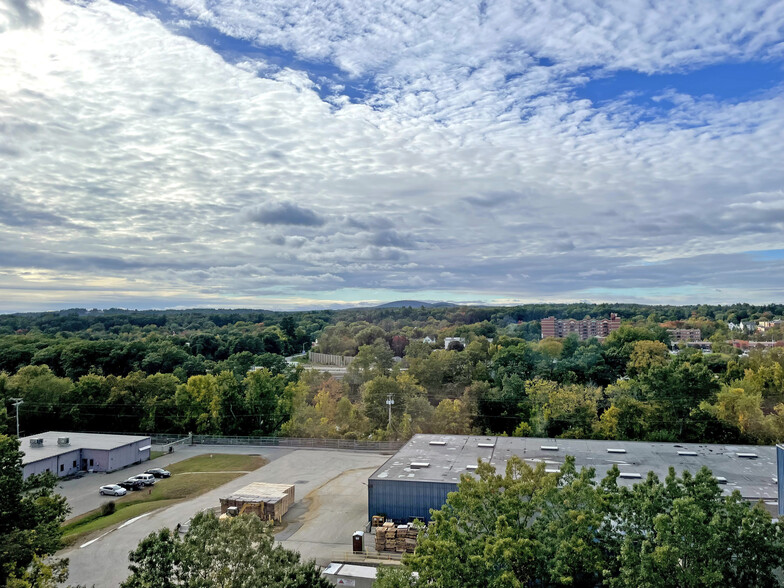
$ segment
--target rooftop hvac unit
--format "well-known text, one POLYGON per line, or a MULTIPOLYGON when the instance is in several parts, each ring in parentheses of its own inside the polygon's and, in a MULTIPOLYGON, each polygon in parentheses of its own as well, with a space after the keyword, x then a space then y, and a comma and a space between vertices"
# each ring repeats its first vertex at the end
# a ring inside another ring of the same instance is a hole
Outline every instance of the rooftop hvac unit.
POLYGON ((70 441, 69 437, 59 437, 58 440, 58 446, 68 446, 70 442, 70 441))
POLYGON ((42 447, 44 443, 44 439, 42 438, 34 438, 30 439, 30 446, 33 447, 42 447))

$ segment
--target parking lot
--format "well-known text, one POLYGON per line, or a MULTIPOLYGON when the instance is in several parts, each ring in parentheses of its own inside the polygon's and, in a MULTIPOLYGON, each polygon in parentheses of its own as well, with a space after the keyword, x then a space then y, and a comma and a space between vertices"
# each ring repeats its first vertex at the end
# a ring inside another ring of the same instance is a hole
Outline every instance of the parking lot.
POLYGON ((369 475, 389 457, 383 454, 350 451, 236 447, 194 446, 182 449, 152 461, 111 474, 95 474, 63 483, 61 492, 66 496, 75 512, 87 512, 108 499, 98 494, 98 486, 123 479, 152 467, 164 467, 173 462, 204 453, 228 453, 259 454, 271 461, 267 465, 199 497, 156 511, 125 523, 120 528, 107 530, 86 539, 59 554, 70 559, 70 574, 68 583, 100 587, 117 586, 127 575, 128 554, 142 538, 162 527, 173 527, 186 521, 198 511, 219 506, 219 498, 251 482, 294 483, 296 490, 295 505, 284 518, 285 527, 277 537, 285 546, 300 551, 304 557, 326 563, 338 554, 350 551, 352 534, 364 526, 367 516, 367 489, 364 483, 369 475))
POLYGON ((69 518, 75 517, 100 507, 102 503, 113 498, 109 496, 101 496, 98 491, 100 486, 117 483, 151 468, 158 467, 165 468, 172 463, 178 462, 193 456, 211 453, 225 453, 258 454, 271 461, 284 454, 293 451, 289 449, 246 447, 223 447, 203 446, 188 446, 179 448, 173 453, 110 473, 98 472, 86 474, 82 477, 60 482, 57 489, 58 493, 64 496, 68 502, 70 509, 69 518))

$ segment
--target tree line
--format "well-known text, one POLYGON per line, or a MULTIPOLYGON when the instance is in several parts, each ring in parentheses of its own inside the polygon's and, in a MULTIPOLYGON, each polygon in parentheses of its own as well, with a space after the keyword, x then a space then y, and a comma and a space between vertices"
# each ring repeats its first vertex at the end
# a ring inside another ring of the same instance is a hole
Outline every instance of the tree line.
MULTIPOLYGON (((635 311, 654 309, 648 316, 635 315, 604 340, 530 339, 529 323, 513 320, 512 309, 469 308, 383 309, 259 316, 199 312, 135 315, 44 315, 25 332, 0 336, 0 419, 13 420, 10 398, 22 398, 21 429, 30 434, 46 429, 239 435, 279 435, 360 439, 405 439, 417 432, 476 433, 670 441, 770 443, 784 438, 784 359, 780 348, 743 355, 730 346, 708 355, 689 348, 674 350, 662 319, 669 307, 634 307, 635 311), (321 351, 351 355, 354 359, 342 381, 286 363, 282 355, 310 347, 321 351), (40 329, 53 319, 89 321, 87 331, 50 333, 40 329), (444 350, 445 337, 457 337, 463 340, 444 350), (214 323, 239 317, 252 320, 214 323), (391 420, 386 401, 393 398, 391 420)), ((681 325, 697 325, 721 339, 725 325, 693 312, 681 325)), ((713 317, 731 312, 763 315, 773 311, 734 306, 709 309, 713 317)))

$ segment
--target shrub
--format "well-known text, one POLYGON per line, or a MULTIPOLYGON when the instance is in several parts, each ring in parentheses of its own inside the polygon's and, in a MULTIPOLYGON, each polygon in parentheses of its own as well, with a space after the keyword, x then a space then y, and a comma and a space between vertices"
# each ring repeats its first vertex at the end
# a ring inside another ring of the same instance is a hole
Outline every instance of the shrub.
POLYGON ((112 514, 116 511, 116 507, 115 502, 111 501, 107 501, 109 502, 104 502, 101 506, 101 516, 107 516, 112 514))

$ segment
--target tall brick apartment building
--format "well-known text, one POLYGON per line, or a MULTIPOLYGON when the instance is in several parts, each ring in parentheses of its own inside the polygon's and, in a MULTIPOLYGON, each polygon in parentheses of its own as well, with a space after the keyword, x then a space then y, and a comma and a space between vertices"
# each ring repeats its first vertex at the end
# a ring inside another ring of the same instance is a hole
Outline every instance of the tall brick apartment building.
POLYGON ((557 319, 554 317, 545 318, 541 320, 541 338, 552 337, 563 338, 575 333, 581 341, 587 339, 594 337, 605 337, 620 327, 621 323, 621 319, 615 313, 611 313, 609 319, 591 319, 590 317, 582 320, 568 319, 557 319))

